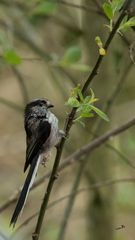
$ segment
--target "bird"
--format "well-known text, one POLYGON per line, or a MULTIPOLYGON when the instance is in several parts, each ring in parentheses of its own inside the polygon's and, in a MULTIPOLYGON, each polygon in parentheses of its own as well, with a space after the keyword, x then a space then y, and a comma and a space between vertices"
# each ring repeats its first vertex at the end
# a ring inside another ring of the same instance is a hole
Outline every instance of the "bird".
POLYGON ((58 146, 59 143, 63 135, 63 131, 59 130, 58 123, 58 119, 49 109, 54 107, 49 100, 45 98, 40 98, 42 99, 35 99, 29 102, 26 106, 24 112, 24 126, 26 133, 26 159, 24 167, 24 172, 29 168, 29 170, 25 181, 23 186, 19 197, 14 211, 10 222, 10 226, 12 225, 14 228, 18 218, 22 211, 26 202, 29 192, 34 182, 37 172, 40 163, 45 163, 47 160, 49 155, 52 148, 58 146))

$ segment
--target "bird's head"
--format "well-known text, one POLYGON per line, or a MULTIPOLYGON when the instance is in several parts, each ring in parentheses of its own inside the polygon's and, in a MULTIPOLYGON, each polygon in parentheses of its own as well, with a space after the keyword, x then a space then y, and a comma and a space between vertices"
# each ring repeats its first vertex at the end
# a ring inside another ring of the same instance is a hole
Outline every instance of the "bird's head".
POLYGON ((26 106, 27 107, 30 109, 31 108, 36 107, 34 106, 39 107, 46 107, 47 109, 50 108, 54 107, 54 104, 53 106, 49 100, 45 98, 40 98, 42 99, 35 99, 29 102, 26 106))
POLYGON ((38 115, 41 115, 45 113, 47 109, 54 107, 50 102, 49 100, 45 98, 40 98, 42 99, 35 99, 31 101, 26 105, 25 110, 25 115, 26 117, 30 115, 28 114, 34 113, 38 115))

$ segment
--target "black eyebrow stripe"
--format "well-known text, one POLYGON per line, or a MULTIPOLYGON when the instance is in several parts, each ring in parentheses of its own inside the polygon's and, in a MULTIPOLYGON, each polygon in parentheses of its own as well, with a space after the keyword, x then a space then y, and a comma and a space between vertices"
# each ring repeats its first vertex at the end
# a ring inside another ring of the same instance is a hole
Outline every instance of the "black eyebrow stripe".
POLYGON ((38 100, 31 102, 27 104, 26 108, 29 107, 33 107, 38 105, 39 103, 40 105, 41 100, 38 100))

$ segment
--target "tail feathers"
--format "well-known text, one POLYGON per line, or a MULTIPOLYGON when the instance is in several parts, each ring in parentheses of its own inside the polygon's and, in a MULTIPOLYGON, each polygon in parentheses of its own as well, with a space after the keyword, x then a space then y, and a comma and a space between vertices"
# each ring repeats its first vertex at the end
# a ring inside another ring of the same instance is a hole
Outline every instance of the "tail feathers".
POLYGON ((41 157, 37 155, 33 160, 31 165, 27 176, 21 192, 15 209, 10 222, 10 225, 13 225, 14 228, 19 215, 22 211, 26 202, 30 189, 32 186, 35 179, 36 175, 41 159, 41 157))

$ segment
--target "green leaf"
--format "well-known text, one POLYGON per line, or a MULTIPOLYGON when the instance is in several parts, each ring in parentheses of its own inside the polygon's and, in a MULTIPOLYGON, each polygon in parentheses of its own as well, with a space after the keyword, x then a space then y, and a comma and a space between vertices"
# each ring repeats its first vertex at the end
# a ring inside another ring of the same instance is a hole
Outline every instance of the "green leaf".
POLYGON ((38 14, 39 15, 49 15, 54 13, 57 8, 57 4, 53 3, 54 2, 45 1, 43 2, 41 2, 37 7, 33 9, 32 13, 36 15, 38 14))
POLYGON ((98 114, 96 115, 98 115, 103 119, 106 121, 109 121, 109 119, 107 115, 98 108, 92 105, 91 106, 92 110, 98 114))
POLYGON ((85 127, 85 123, 83 121, 79 120, 76 122, 78 122, 84 127, 85 127))
POLYGON ((105 3, 104 2, 103 7, 104 12, 109 19, 110 20, 112 20, 113 16, 113 11, 112 7, 110 3, 105 3))
POLYGON ((91 105, 89 104, 80 104, 80 105, 77 110, 77 112, 81 112, 81 114, 84 113, 85 114, 86 113, 90 113, 91 109, 91 105))
POLYGON ((90 118, 94 116, 94 114, 90 112, 89 113, 85 112, 87 113, 82 113, 81 116, 83 118, 90 118))
POLYGON ((90 87, 91 96, 91 100, 92 102, 95 98, 95 95, 92 89, 90 87))
POLYGON ((91 96, 86 96, 84 100, 85 105, 86 104, 90 102, 91 98, 91 96))
POLYGON ((79 123, 84 127, 85 127, 85 123, 79 119, 83 118, 80 116, 74 120, 74 122, 78 122, 79 123))
POLYGON ((3 56, 7 63, 9 63, 11 65, 17 65, 21 63, 22 62, 20 56, 12 49, 8 49, 10 50, 6 50, 3 55, 3 56))
POLYGON ((77 62, 81 59, 82 55, 82 52, 80 48, 76 46, 71 46, 73 47, 68 48, 65 53, 61 61, 65 63, 63 64, 72 64, 77 62))
POLYGON ((135 26, 135 17, 131 17, 128 21, 125 22, 120 25, 119 30, 124 30, 129 28, 135 26))
POLYGON ((80 105, 79 101, 74 97, 70 97, 66 103, 64 104, 72 107, 79 107, 80 105))
POLYGON ((123 19, 121 23, 121 25, 125 24, 128 20, 128 15, 126 15, 123 19))
POLYGON ((78 90, 78 94, 80 98, 81 101, 84 102, 84 98, 80 88, 78 90))
POLYGON ((73 87, 71 94, 72 92, 71 96, 72 94, 72 97, 77 98, 79 90, 80 91, 81 91, 80 84, 78 84, 74 89, 73 87))
POLYGON ((112 0, 111 4, 113 12, 113 15, 121 9, 123 5, 125 0, 112 0))
POLYGON ((90 89, 90 95, 85 97, 85 95, 84 97, 81 91, 81 87, 79 83, 75 88, 72 89, 71 96, 65 104, 71 106, 69 107, 73 107, 77 108, 76 114, 77 112, 77 118, 73 121, 76 122, 80 122, 80 119, 86 118, 90 118, 94 116, 93 111, 97 113, 100 117, 107 121, 109 121, 109 119, 106 114, 101 111, 101 110, 91 104, 96 101, 98 100, 95 97, 95 95, 92 89, 90 89))

